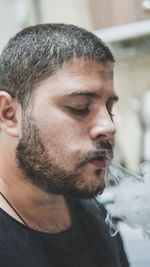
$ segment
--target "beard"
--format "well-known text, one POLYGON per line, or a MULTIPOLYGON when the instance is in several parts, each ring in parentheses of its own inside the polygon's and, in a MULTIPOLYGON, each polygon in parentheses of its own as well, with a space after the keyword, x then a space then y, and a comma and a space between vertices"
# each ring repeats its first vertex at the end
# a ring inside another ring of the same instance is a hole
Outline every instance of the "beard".
MULTIPOLYGON (((85 198, 91 198, 100 192, 102 192, 105 187, 101 185, 93 186, 88 187, 88 186, 83 187, 77 186, 85 183, 85 179, 83 175, 85 166, 89 159, 90 159, 90 155, 93 156, 93 153, 88 153, 86 156, 82 157, 82 161, 78 158, 78 163, 73 171, 68 171, 59 165, 54 158, 51 158, 41 137, 40 131, 32 117, 32 121, 25 115, 23 120, 22 127, 22 135, 17 146, 16 151, 16 158, 18 163, 18 167, 22 170, 25 175, 26 179, 33 184, 44 191, 51 194, 62 194, 66 196, 72 197, 85 198)), ((95 171, 95 175, 100 176, 102 171, 103 170, 99 170, 99 172, 95 171)), ((109 147, 110 150, 110 144, 109 147)))

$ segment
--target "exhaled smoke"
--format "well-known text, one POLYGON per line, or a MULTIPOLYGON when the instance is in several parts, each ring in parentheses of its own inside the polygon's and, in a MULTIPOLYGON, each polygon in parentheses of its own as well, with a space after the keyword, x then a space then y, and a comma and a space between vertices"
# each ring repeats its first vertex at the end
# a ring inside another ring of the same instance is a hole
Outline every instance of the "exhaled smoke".
POLYGON ((106 178, 106 188, 104 192, 101 196, 98 196, 98 200, 105 205, 108 212, 106 222, 110 227, 111 236, 116 234, 117 230, 117 221, 122 221, 126 222, 129 226, 134 227, 142 227, 144 234, 150 239, 150 163, 145 163, 141 165, 140 174, 141 175, 137 175, 133 173, 128 171, 124 168, 117 164, 112 161, 108 168, 108 172, 106 178))

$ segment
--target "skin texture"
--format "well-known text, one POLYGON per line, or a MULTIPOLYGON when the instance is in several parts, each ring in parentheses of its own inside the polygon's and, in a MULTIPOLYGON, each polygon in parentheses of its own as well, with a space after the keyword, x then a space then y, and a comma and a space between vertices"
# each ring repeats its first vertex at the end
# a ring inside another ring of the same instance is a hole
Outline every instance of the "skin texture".
MULTIPOLYGON (((98 156, 112 157, 112 152, 114 145, 115 128, 112 117, 113 104, 117 99, 113 86, 113 66, 111 62, 101 63, 97 61, 78 59, 74 59, 73 61, 63 64, 62 68, 54 75, 43 81, 34 92, 26 110, 22 110, 21 106, 5 92, 1 92, 0 97, 0 117, 1 134, 0 143, 1 147, 0 174, 0 186, 1 190, 4 194, 13 204, 29 225, 31 227, 37 230, 49 232, 58 232, 69 227, 71 223, 70 215, 65 200, 64 195, 79 197, 92 197, 98 192, 103 190, 105 185, 104 179, 106 174, 107 164, 106 159, 96 160, 98 156), (23 193, 18 195, 18 190, 23 193), (49 209, 53 211, 49 214, 49 209)), ((12 216, 19 220, 6 203, 2 200, 1 207, 12 216)))

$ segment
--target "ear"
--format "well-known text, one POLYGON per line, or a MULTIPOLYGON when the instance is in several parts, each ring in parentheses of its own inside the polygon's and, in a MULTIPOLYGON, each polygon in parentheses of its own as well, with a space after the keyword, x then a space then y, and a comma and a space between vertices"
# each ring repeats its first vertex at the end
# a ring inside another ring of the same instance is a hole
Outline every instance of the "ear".
POLYGON ((13 137, 18 137, 18 131, 17 114, 17 109, 19 106, 19 104, 17 104, 16 100, 11 97, 7 92, 1 91, 0 92, 0 128, 9 135, 13 137))

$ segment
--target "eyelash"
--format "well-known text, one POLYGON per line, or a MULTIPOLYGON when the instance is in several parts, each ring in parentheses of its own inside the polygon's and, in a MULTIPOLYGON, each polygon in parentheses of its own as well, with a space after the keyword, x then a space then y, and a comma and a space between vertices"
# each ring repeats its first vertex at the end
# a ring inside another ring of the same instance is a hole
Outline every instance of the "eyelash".
POLYGON ((113 120, 114 114, 112 112, 113 107, 113 103, 107 103, 106 106, 109 114, 112 120, 113 120))
MULTIPOLYGON (((83 109, 77 109, 72 107, 68 107, 69 111, 71 111, 72 114, 80 116, 84 115, 88 115, 90 111, 88 107, 87 107, 83 109)), ((113 113, 109 112, 109 109, 108 112, 111 118, 113 119, 114 115, 113 113)))
POLYGON ((109 114, 112 119, 115 115, 110 112, 109 113, 109 114))
POLYGON ((90 111, 88 107, 87 107, 83 109, 77 109, 72 107, 68 107, 72 114, 78 115, 79 116, 83 115, 87 115, 90 111))

